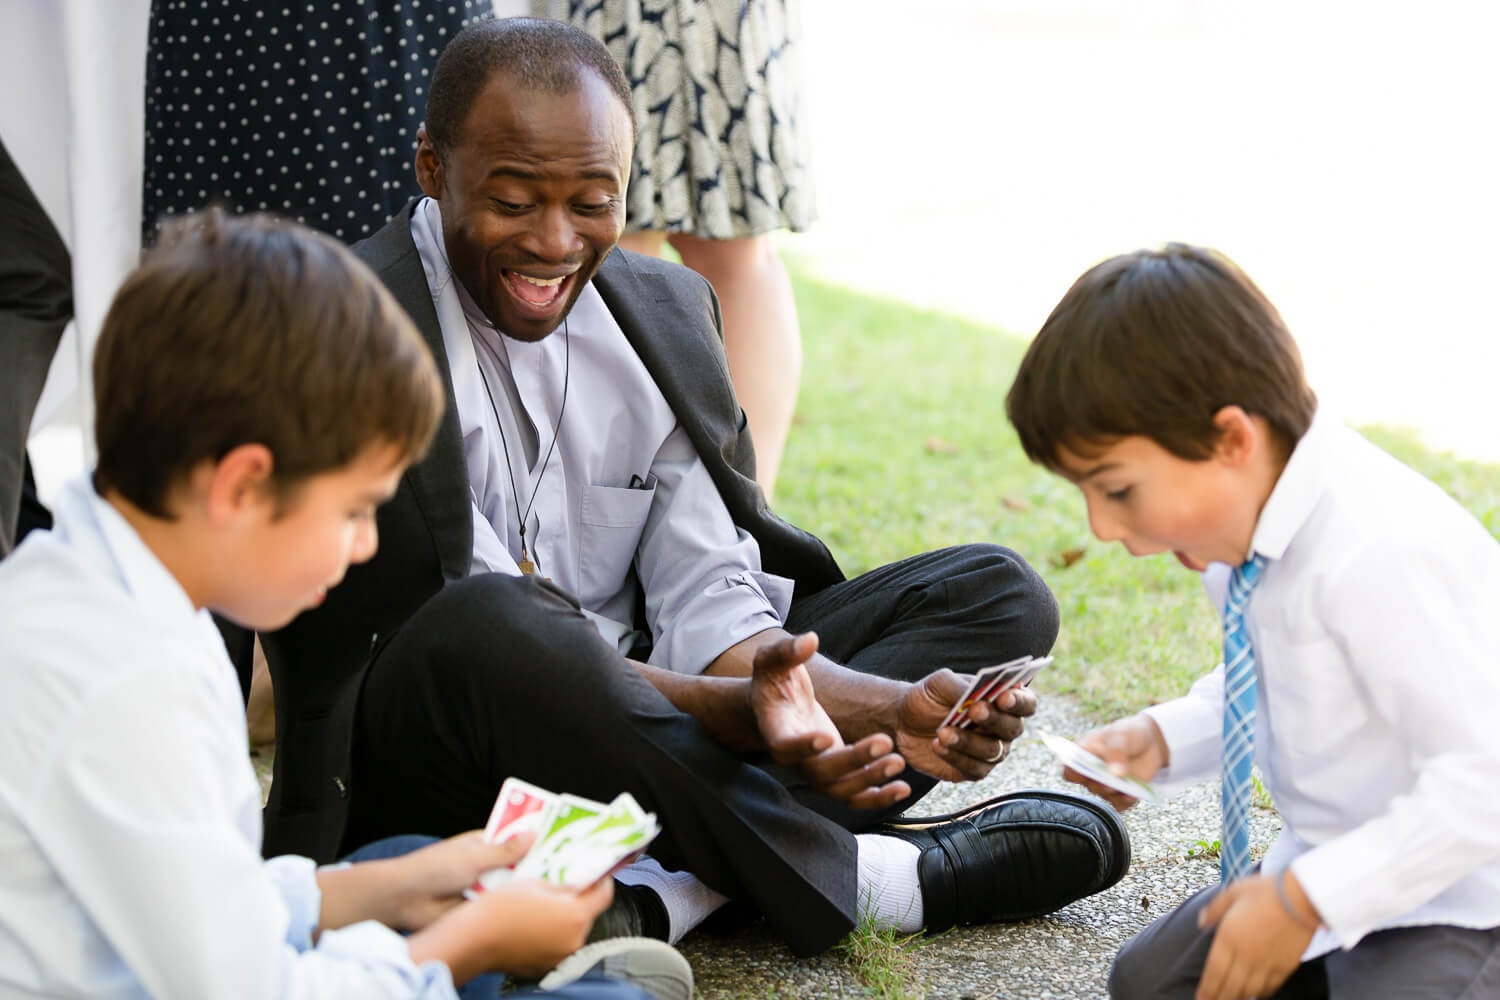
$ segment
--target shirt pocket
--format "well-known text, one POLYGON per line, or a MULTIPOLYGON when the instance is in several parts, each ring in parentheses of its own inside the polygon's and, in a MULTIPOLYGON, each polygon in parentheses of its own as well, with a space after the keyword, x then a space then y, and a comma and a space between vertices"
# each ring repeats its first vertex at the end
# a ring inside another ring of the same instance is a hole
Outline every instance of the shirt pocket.
POLYGON ((649 514, 656 487, 656 479, 651 475, 643 486, 631 488, 590 484, 584 488, 580 512, 579 580, 581 592, 579 596, 585 604, 605 599, 618 591, 628 575, 649 514))

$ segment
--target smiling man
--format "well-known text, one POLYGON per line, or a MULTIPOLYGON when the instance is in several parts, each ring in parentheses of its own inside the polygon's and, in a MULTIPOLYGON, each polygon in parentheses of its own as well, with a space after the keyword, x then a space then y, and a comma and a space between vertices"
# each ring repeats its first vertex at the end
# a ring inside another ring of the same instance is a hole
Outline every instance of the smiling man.
POLYGON ((823 543, 771 514, 756 484, 750 440, 727 374, 713 290, 690 270, 617 250, 634 133, 625 78, 600 43, 564 23, 519 19, 477 25, 453 39, 434 72, 415 167, 424 196, 357 249, 416 320, 446 376, 450 404, 434 446, 379 515, 380 554, 290 627, 264 638, 279 703, 276 777, 268 805, 266 849, 332 856, 340 846, 398 830, 438 833, 480 825, 507 775, 599 799, 627 790, 662 819, 655 858, 622 872, 617 917, 628 928, 676 938, 730 897, 753 903, 800 953, 829 947, 862 915, 903 929, 1032 916, 1114 883, 1129 862, 1126 835, 1113 813, 1085 799, 1042 792, 1010 796, 924 830, 884 829, 859 835, 943 780, 977 780, 996 766, 1036 702, 1028 691, 976 712, 972 730, 939 726, 979 666, 1049 649, 1058 623, 1052 595, 1022 558, 997 546, 967 546, 914 557, 846 581, 823 543))

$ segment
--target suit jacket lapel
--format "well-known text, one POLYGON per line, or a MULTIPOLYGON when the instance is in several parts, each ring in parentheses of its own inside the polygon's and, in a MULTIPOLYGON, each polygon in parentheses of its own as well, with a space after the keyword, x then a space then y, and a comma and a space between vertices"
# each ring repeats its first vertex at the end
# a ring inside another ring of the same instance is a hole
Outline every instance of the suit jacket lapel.
POLYGON ((747 456, 735 454, 739 425, 729 422, 741 412, 732 392, 727 365, 716 327, 699 315, 691 315, 663 277, 634 270, 625 255, 617 251, 607 257, 594 282, 609 309, 705 461, 722 494, 742 492, 725 479, 732 465, 748 469, 747 456), (697 342, 682 343, 684 338, 694 338, 697 342))
POLYGON ((370 265, 413 321, 431 351, 443 376, 446 406, 437 434, 426 457, 408 470, 405 477, 432 535, 444 579, 460 579, 468 574, 472 559, 473 531, 467 472, 452 378, 439 322, 422 262, 410 234, 410 218, 417 203, 415 199, 386 226, 355 247, 356 252, 370 265))

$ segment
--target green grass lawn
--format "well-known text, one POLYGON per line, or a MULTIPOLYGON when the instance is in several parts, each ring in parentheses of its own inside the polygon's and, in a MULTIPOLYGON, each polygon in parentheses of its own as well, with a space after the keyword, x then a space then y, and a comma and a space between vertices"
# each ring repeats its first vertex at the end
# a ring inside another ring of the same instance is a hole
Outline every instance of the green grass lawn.
MULTIPOLYGON (((1100 543, 1089 534, 1081 498, 1073 487, 1027 461, 1004 414, 1004 397, 1026 344, 1022 339, 978 324, 821 284, 792 264, 804 340, 805 365, 797 416, 778 481, 776 507, 783 516, 825 538, 849 575, 913 553, 960 542, 993 541, 1013 547, 1040 569, 1059 599, 1063 626, 1043 691, 1065 692, 1101 721, 1176 695, 1218 660, 1219 626, 1197 579, 1168 555, 1134 560, 1119 546, 1100 543)), ((1377 443, 1443 486, 1500 538, 1500 466, 1466 461, 1425 448, 1411 435, 1378 427, 1365 431, 1377 443)))

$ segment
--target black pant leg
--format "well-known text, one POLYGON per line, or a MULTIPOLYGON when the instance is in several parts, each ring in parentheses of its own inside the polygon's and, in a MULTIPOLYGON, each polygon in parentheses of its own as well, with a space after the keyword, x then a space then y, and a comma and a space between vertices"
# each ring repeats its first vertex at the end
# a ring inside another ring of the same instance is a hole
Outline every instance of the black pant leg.
POLYGON ((33 415, 62 332, 73 315, 71 261, 64 243, 5 148, 0 143, 0 559, 18 539, 19 519, 24 510, 27 529, 51 523, 45 511, 24 484, 30 483, 25 447, 33 415))
MULTIPOLYGON (((1059 628, 1056 600, 1037 572, 1014 551, 993 544, 969 544, 923 553, 880 567, 801 599, 794 599, 786 625, 790 632, 817 631, 822 653, 856 670, 898 680, 916 681, 943 667, 965 673, 1025 655, 1043 655, 1051 649, 1059 628)), ((881 811, 855 811, 815 793, 793 773, 776 771, 800 802, 852 831, 866 829, 913 806, 938 783, 932 777, 909 768, 901 777, 914 789, 909 799, 881 811)))
POLYGON ((511 775, 553 789, 606 801, 627 790, 658 817, 664 831, 650 851, 669 869, 688 870, 725 895, 754 903, 797 952, 811 954, 830 946, 852 926, 856 900, 854 839, 845 830, 798 805, 774 778, 720 747, 697 721, 678 711, 629 665, 559 591, 536 580, 490 574, 453 584, 425 603, 377 655, 366 680, 355 728, 347 847, 402 833, 447 835, 484 825, 502 780, 511 775))
POLYGON ((832 659, 859 671, 913 682, 944 666, 963 673, 1028 654, 1041 656, 1050 650, 1059 628, 1056 600, 1035 570, 1015 552, 993 544, 968 544, 915 555, 793 601, 786 627, 793 633, 811 629, 819 633, 821 650, 832 659))

